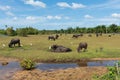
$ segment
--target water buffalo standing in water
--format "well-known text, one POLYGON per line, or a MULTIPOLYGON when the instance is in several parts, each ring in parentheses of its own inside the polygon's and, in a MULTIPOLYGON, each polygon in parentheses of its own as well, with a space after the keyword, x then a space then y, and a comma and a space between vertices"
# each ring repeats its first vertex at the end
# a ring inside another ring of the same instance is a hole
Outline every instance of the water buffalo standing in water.
POLYGON ((68 52, 73 51, 69 48, 67 48, 63 46, 59 45, 52 45, 51 47, 51 51, 54 52, 68 52))
POLYGON ((13 44, 15 48, 15 44, 18 44, 19 48, 20 46, 20 39, 11 39, 10 43, 7 45, 10 47, 12 47, 13 44))
POLYGON ((79 45, 77 49, 77 50, 79 53, 81 49, 82 51, 83 47, 85 52, 86 51, 88 44, 86 42, 82 42, 80 43, 79 44, 79 45))

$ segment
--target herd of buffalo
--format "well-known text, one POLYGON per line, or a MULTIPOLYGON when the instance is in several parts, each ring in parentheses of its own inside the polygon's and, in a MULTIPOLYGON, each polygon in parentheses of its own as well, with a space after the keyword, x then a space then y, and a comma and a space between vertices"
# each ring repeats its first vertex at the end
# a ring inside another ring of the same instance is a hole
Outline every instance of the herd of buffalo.
MULTIPOLYGON (((51 51, 54 52, 68 52, 72 51, 72 49, 65 47, 61 45, 52 45, 50 48, 51 51)), ((20 40, 21 39, 11 39, 11 40, 8 45, 10 48, 15 47, 15 44, 18 44, 18 47, 21 47, 20 40)), ((82 51, 86 51, 88 46, 87 42, 80 42, 77 48, 77 52, 80 52, 83 48, 84 50, 82 51)), ((54 40, 54 41, 59 38, 59 35, 57 34, 54 36, 48 36, 48 40, 54 40)), ((75 34, 71 37, 74 38, 78 38, 80 35, 82 38, 83 34, 75 34)), ((101 36, 103 35, 101 34, 96 34, 96 37, 101 36)), ((90 37, 93 36, 89 34, 88 36, 90 37)), ((110 37, 110 36, 111 35, 107 36, 110 37)))

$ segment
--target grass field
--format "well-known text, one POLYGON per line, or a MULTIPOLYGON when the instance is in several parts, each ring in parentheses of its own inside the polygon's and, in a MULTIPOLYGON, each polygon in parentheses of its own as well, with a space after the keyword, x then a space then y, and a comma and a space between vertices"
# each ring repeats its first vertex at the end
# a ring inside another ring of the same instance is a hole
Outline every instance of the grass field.
POLYGON ((48 35, 30 35, 27 37, 22 37, 16 36, 12 37, 4 36, 0 36, 0 56, 7 57, 17 58, 21 59, 25 58, 29 58, 33 59, 37 61, 45 61, 62 62, 71 61, 75 61, 83 59, 98 58, 119 58, 120 56, 120 34, 116 34, 111 36, 113 37, 108 37, 108 34, 103 34, 103 36, 96 37, 95 34, 92 34, 92 37, 88 37, 88 34, 84 34, 84 36, 77 39, 70 38, 72 37, 72 34, 68 34, 66 35, 62 34, 64 35, 60 36, 58 40, 54 41, 48 40, 48 35), (48 47, 54 44, 63 45, 63 46, 68 47, 72 49, 72 52, 64 53, 58 53, 50 52, 48 47), (12 38, 19 38, 21 41, 22 47, 9 48, 8 45, 8 44, 11 39, 12 38), (87 42, 88 44, 88 48, 87 52, 84 52, 78 53, 76 49, 79 46, 77 45, 81 42, 87 42), (32 42, 32 46, 31 44, 32 42), (101 49, 102 47, 102 51, 101 49), (4 44, 6 45, 3 45, 4 44))

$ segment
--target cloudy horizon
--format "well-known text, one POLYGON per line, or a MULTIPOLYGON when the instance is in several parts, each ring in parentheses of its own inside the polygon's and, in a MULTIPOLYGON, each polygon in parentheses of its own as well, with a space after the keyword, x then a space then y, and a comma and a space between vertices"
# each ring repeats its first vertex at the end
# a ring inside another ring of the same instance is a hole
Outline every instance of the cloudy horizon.
POLYGON ((51 0, 0 0, 0 24, 1 28, 5 28, 5 25, 11 26, 15 28, 30 26, 31 26, 38 29, 65 29, 69 27, 77 27, 75 26, 84 27, 94 27, 98 25, 106 25, 115 24, 120 25, 120 0, 97 0, 93 1, 89 0, 51 0))

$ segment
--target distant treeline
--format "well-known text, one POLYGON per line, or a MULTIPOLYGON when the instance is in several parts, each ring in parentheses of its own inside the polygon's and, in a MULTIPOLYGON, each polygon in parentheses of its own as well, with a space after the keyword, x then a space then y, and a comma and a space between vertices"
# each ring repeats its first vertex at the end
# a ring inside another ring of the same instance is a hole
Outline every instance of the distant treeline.
POLYGON ((18 28, 15 30, 14 31, 13 27, 8 27, 6 24, 6 29, 0 29, 0 34, 8 35, 9 36, 13 36, 17 35, 22 36, 32 35, 43 34, 71 34, 75 33, 73 34, 82 33, 120 33, 120 26, 119 26, 115 24, 112 24, 108 26, 104 25, 99 25, 95 27, 88 27, 90 28, 82 27, 82 28, 78 26, 74 28, 70 27, 66 29, 54 30, 39 30, 32 27, 18 28))

